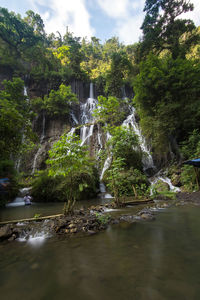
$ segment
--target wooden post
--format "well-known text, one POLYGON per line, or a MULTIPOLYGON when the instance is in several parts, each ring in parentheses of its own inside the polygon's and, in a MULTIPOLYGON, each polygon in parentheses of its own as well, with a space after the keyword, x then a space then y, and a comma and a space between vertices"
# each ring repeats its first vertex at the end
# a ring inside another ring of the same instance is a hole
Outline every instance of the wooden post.
POLYGON ((136 200, 138 197, 138 196, 135 188, 133 184, 132 186, 133 190, 136 200))
POLYGON ((195 174, 196 178, 196 180, 198 191, 200 190, 199 177, 199 173, 198 168, 194 167, 195 174))

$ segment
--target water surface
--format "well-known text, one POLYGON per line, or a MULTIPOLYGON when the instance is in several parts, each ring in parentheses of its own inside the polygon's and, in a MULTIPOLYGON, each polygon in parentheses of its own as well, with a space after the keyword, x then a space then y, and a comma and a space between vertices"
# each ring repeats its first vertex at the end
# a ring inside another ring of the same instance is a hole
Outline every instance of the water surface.
POLYGON ((200 287, 200 207, 183 207, 165 210, 158 214, 156 221, 133 224, 122 224, 109 227, 106 231, 89 237, 79 238, 71 238, 56 237, 45 240, 41 243, 23 243, 17 242, 0 244, 0 281, 1 299, 67 299, 74 300, 131 299, 199 299, 200 287))

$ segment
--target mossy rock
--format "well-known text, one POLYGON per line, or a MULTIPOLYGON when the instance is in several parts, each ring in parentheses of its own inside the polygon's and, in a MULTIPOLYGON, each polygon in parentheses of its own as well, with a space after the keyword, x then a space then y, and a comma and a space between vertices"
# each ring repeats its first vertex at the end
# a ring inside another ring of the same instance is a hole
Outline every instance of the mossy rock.
POLYGON ((154 185, 154 187, 157 193, 161 193, 167 191, 171 190, 170 189, 169 184, 165 182, 161 181, 163 180, 158 180, 154 185))
POLYGON ((171 178, 171 181, 174 186, 179 187, 182 185, 181 182, 181 176, 177 174, 173 174, 171 178))

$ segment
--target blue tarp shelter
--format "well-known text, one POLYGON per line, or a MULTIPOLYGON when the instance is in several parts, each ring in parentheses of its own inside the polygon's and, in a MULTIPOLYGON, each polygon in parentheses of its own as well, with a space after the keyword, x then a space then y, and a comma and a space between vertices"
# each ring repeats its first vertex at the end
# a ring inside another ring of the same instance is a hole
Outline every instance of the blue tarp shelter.
POLYGON ((200 158, 197 159, 189 160, 183 163, 186 164, 191 165, 195 167, 200 168, 200 158))

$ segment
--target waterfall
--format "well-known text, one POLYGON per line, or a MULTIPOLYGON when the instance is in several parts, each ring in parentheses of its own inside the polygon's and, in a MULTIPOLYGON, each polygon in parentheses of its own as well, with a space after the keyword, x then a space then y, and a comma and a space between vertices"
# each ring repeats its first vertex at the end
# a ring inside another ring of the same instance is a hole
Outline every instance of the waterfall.
POLYGON ((46 120, 45 116, 45 112, 43 111, 42 126, 42 133, 40 139, 40 145, 42 143, 45 137, 45 124, 46 120))
POLYGON ((24 85, 24 96, 28 96, 27 89, 26 85, 25 87, 24 85))
POLYGON ((93 125, 94 119, 92 115, 92 114, 97 105, 98 102, 95 98, 94 100, 93 83, 90 83, 90 90, 89 97, 85 103, 81 105, 81 124, 85 125, 81 128, 80 133, 80 137, 82 141, 81 145, 83 145, 87 142, 89 145, 90 139, 90 138, 93 134, 94 124, 93 125), (88 123, 93 123, 88 127, 86 124, 88 123))
POLYGON ((76 125, 78 125, 78 121, 76 117, 73 112, 70 113, 73 123, 76 125))
MULTIPOLYGON (((144 137, 142 136, 141 131, 136 121, 135 116, 135 108, 133 107, 131 107, 131 113, 126 119, 123 123, 123 126, 128 127, 126 128, 132 127, 134 131, 137 135, 139 139, 140 147, 144 154, 142 159, 143 167, 144 171, 151 168, 155 170, 156 168, 153 162, 153 159, 150 152, 148 148, 144 137)), ((175 192, 179 192, 180 190, 179 188, 172 185, 171 181, 168 177, 159 175, 161 174, 159 172, 151 178, 149 179, 151 183, 151 185, 155 184, 158 180, 160 180, 167 183, 169 186, 170 190, 175 192)))
POLYGON ((102 133, 100 131, 101 129, 99 124, 97 124, 98 131, 97 136, 99 147, 99 151, 103 148, 102 137, 102 133))
POLYGON ((11 202, 7 204, 6 203, 6 207, 13 207, 24 206, 25 204, 24 199, 21 197, 17 197, 14 199, 15 200, 11 202))
POLYGON ((93 87, 93 83, 90 83, 90 91, 89 98, 94 99, 94 94, 93 87))
POLYGON ((37 163, 37 159, 42 150, 42 149, 41 145, 45 137, 45 124, 46 120, 45 116, 45 112, 43 110, 42 121, 42 132, 40 138, 40 146, 34 157, 33 162, 32 173, 30 174, 34 174, 36 169, 37 163))
MULTIPOLYGON (((168 184, 168 185, 170 189, 170 191, 176 192, 180 192, 180 188, 178 187, 176 187, 174 186, 169 178, 165 176, 161 176, 160 173, 162 172, 158 172, 155 176, 151 177, 149 180, 151 184, 151 186, 152 186, 158 182, 158 181, 162 181, 168 184)), ((151 189, 151 195, 152 193, 152 187, 151 189)))
POLYGON ((141 131, 136 121, 135 116, 135 108, 133 107, 131 107, 131 113, 124 121, 122 125, 127 128, 128 128, 132 127, 134 131, 137 135, 139 140, 140 147, 144 154, 142 160, 144 170, 150 169, 151 168, 155 169, 155 166, 153 162, 153 159, 148 148, 145 140, 141 133, 141 131))
POLYGON ((70 131, 67 135, 70 136, 71 135, 72 136, 75 132, 76 128, 74 128, 72 127, 70 131))
MULTIPOLYGON (((18 172, 19 172, 21 164, 21 156, 20 154, 16 161, 15 166, 15 167, 17 171, 18 172)), ((29 104, 30 99, 28 98, 27 88, 28 87, 24 86, 24 96, 25 96, 27 97, 27 101, 29 104)), ((23 144, 25 140, 24 128, 22 128, 22 137, 21 144, 23 144)))
POLYGON ((101 173, 100 178, 100 180, 102 180, 105 172, 110 166, 112 161, 112 156, 108 156, 106 160, 105 161, 104 166, 101 173))
POLYGON ((100 195, 101 198, 105 198, 109 199, 113 198, 110 194, 106 192, 106 188, 104 183, 102 182, 101 181, 99 187, 100 191, 101 194, 100 195))

